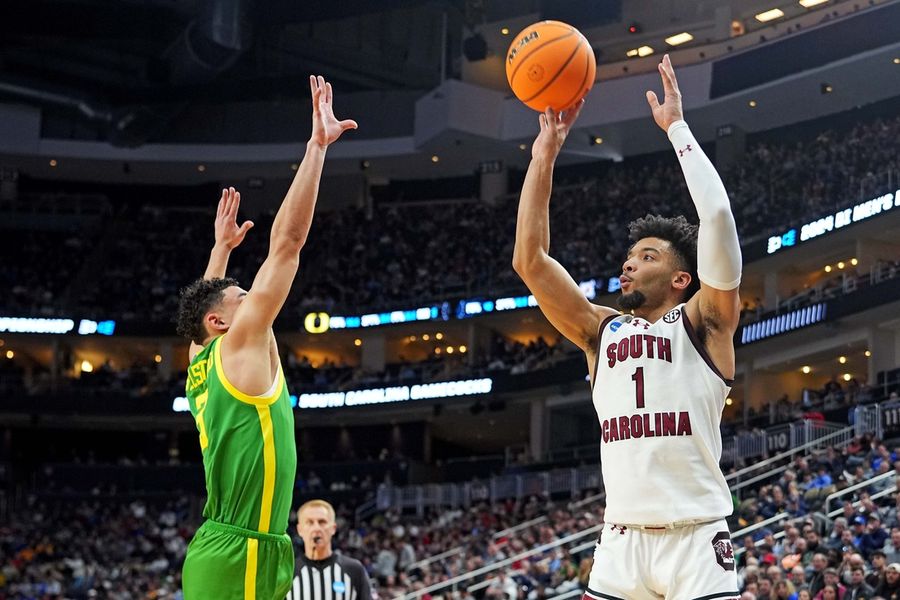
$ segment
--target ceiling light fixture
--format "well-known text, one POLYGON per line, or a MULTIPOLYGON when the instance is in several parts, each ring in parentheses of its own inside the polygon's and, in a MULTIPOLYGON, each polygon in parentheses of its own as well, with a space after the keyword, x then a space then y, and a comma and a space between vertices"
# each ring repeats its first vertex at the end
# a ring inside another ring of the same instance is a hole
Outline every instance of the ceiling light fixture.
POLYGON ((755 18, 759 21, 764 23, 783 17, 785 12, 778 8, 774 8, 755 15, 755 18))
POLYGON ((694 39, 693 35, 687 32, 682 32, 669 37, 665 38, 665 42, 672 46, 682 45, 680 44, 686 43, 694 39))

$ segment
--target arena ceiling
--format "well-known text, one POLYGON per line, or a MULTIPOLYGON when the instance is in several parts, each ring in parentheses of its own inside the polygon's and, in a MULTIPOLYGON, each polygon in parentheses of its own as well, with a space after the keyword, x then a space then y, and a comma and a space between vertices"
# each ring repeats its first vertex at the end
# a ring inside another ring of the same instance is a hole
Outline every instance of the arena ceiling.
POLYGON ((149 141, 159 141, 176 116, 202 107, 241 102, 290 102, 308 98, 307 73, 325 73, 343 93, 384 90, 425 92, 438 86, 444 77, 460 75, 467 39, 484 34, 489 53, 508 43, 508 38, 496 38, 495 25, 544 18, 564 18, 587 33, 601 60, 621 60, 621 47, 659 33, 692 24, 708 28, 721 14, 738 15, 771 4, 772 0, 712 0, 694 3, 637 0, 311 0, 300 2, 293 0, 35 0, 17 3, 0 23, 0 102, 17 102, 42 107, 44 137, 109 141, 118 146, 137 146, 149 141), (626 22, 638 26, 637 34, 627 34, 626 22))

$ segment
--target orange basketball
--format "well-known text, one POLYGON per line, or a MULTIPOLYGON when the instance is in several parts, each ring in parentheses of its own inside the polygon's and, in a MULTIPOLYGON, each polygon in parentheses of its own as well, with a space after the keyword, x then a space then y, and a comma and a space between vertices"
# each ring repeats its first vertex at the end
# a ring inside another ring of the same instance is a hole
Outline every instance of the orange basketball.
POLYGON ((567 108, 586 95, 593 85, 596 73, 596 60, 592 49, 586 38, 574 27, 559 21, 541 21, 527 27, 515 37, 507 53, 506 72, 509 84, 516 97, 532 109, 543 112, 548 106, 557 111, 567 108))

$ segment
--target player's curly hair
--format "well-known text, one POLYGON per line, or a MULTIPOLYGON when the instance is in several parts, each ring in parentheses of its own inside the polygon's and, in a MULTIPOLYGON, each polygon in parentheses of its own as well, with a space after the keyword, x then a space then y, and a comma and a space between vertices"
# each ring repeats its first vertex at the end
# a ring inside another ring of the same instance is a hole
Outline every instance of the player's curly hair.
POLYGON ((700 283, 697 271, 697 244, 698 226, 687 221, 684 216, 670 218, 649 214, 633 221, 629 225, 629 237, 634 242, 647 237, 654 237, 668 241, 678 262, 679 269, 691 273, 691 282, 681 298, 685 301, 692 297, 700 288, 700 283))
POLYGON ((238 281, 233 278, 225 277, 226 278, 198 279, 181 290, 178 309, 176 317, 176 330, 178 334, 192 340, 195 344, 202 344, 207 337, 207 333, 203 325, 203 318, 211 309, 223 300, 223 292, 226 288, 239 285, 238 281))

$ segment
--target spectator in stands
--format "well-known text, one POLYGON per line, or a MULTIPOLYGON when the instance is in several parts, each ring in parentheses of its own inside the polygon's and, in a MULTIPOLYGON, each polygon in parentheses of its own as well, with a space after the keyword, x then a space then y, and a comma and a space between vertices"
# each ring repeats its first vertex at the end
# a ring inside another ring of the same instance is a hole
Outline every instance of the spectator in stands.
POLYGON ((794 593, 791 589, 790 584, 786 581, 779 581, 773 584, 773 593, 771 597, 772 600, 789 600, 794 593))
POLYGON ((829 567, 825 569, 823 573, 824 585, 814 598, 817 600, 842 600, 844 596, 845 590, 844 586, 840 584, 839 574, 836 568, 829 567), (829 596, 829 590, 833 591, 835 596, 829 596))
POLYGON ((871 565, 871 569, 866 576, 866 583, 871 587, 876 588, 885 577, 886 567, 887 565, 885 552, 880 551, 874 551, 870 557, 871 565))
POLYGON ((865 580, 865 569, 861 566, 857 566, 851 569, 851 578, 842 600, 854 600, 871 599, 874 594, 874 588, 868 585, 865 580))
POLYGON ((825 585, 825 572, 828 563, 826 555, 820 552, 816 552, 813 556, 807 571, 807 577, 809 581, 809 586, 810 592, 814 595, 818 594, 825 585))
POLYGON ((889 534, 882 528, 880 519, 877 509, 870 513, 866 524, 866 531, 861 540, 860 549, 864 556, 869 556, 873 551, 881 549, 883 550, 886 544, 889 540, 889 534))
POLYGON ((900 563, 891 563, 886 568, 884 574, 879 583, 875 588, 875 594, 887 600, 896 600, 900 599, 900 563))
POLYGON ((818 595, 815 596, 814 600, 843 600, 843 587, 832 584, 826 584, 818 595))
MULTIPOLYGON (((881 549, 884 553, 886 562, 891 563, 900 563, 900 527, 895 526, 891 528, 890 537, 885 542, 881 549)), ((900 494, 898 494, 898 498, 900 498, 900 494)))
POLYGON ((513 579, 509 577, 505 571, 502 571, 497 577, 492 580, 485 593, 486 598, 493 600, 516 600, 519 598, 518 591, 518 585, 513 579))
MULTIPOLYGON (((890 505, 883 507, 879 511, 882 516, 883 522, 888 526, 893 527, 900 526, 900 494, 894 494, 894 502, 890 505)), ((896 482, 900 482, 900 478, 897 478, 896 482)), ((900 483, 895 483, 895 485, 900 485, 900 483)))
POLYGON ((394 549, 390 539, 385 539, 381 545, 381 549, 376 558, 374 566, 374 575, 379 578, 380 582, 384 583, 387 579, 395 576, 398 559, 397 553, 394 549))
POLYGON ((788 581, 791 583, 795 591, 806 590, 809 586, 806 577, 806 571, 802 565, 797 565, 790 568, 788 581))
POLYGON ((807 488, 809 490, 824 490, 830 489, 833 484, 832 478, 827 465, 820 465, 818 469, 818 474, 810 483, 807 488))
POLYGON ((829 548, 840 548, 846 545, 846 542, 843 538, 843 532, 848 530, 847 527, 847 519, 843 516, 835 518, 832 530, 828 537, 825 541, 825 545, 829 548))
POLYGON ((770 600, 773 589, 773 585, 771 580, 767 577, 760 577, 757 583, 757 598, 760 600, 770 600))
POLYGON ((866 534, 867 518, 861 515, 857 515, 853 520, 852 528, 851 529, 853 537, 853 544, 857 549, 862 549, 864 538, 866 534))

